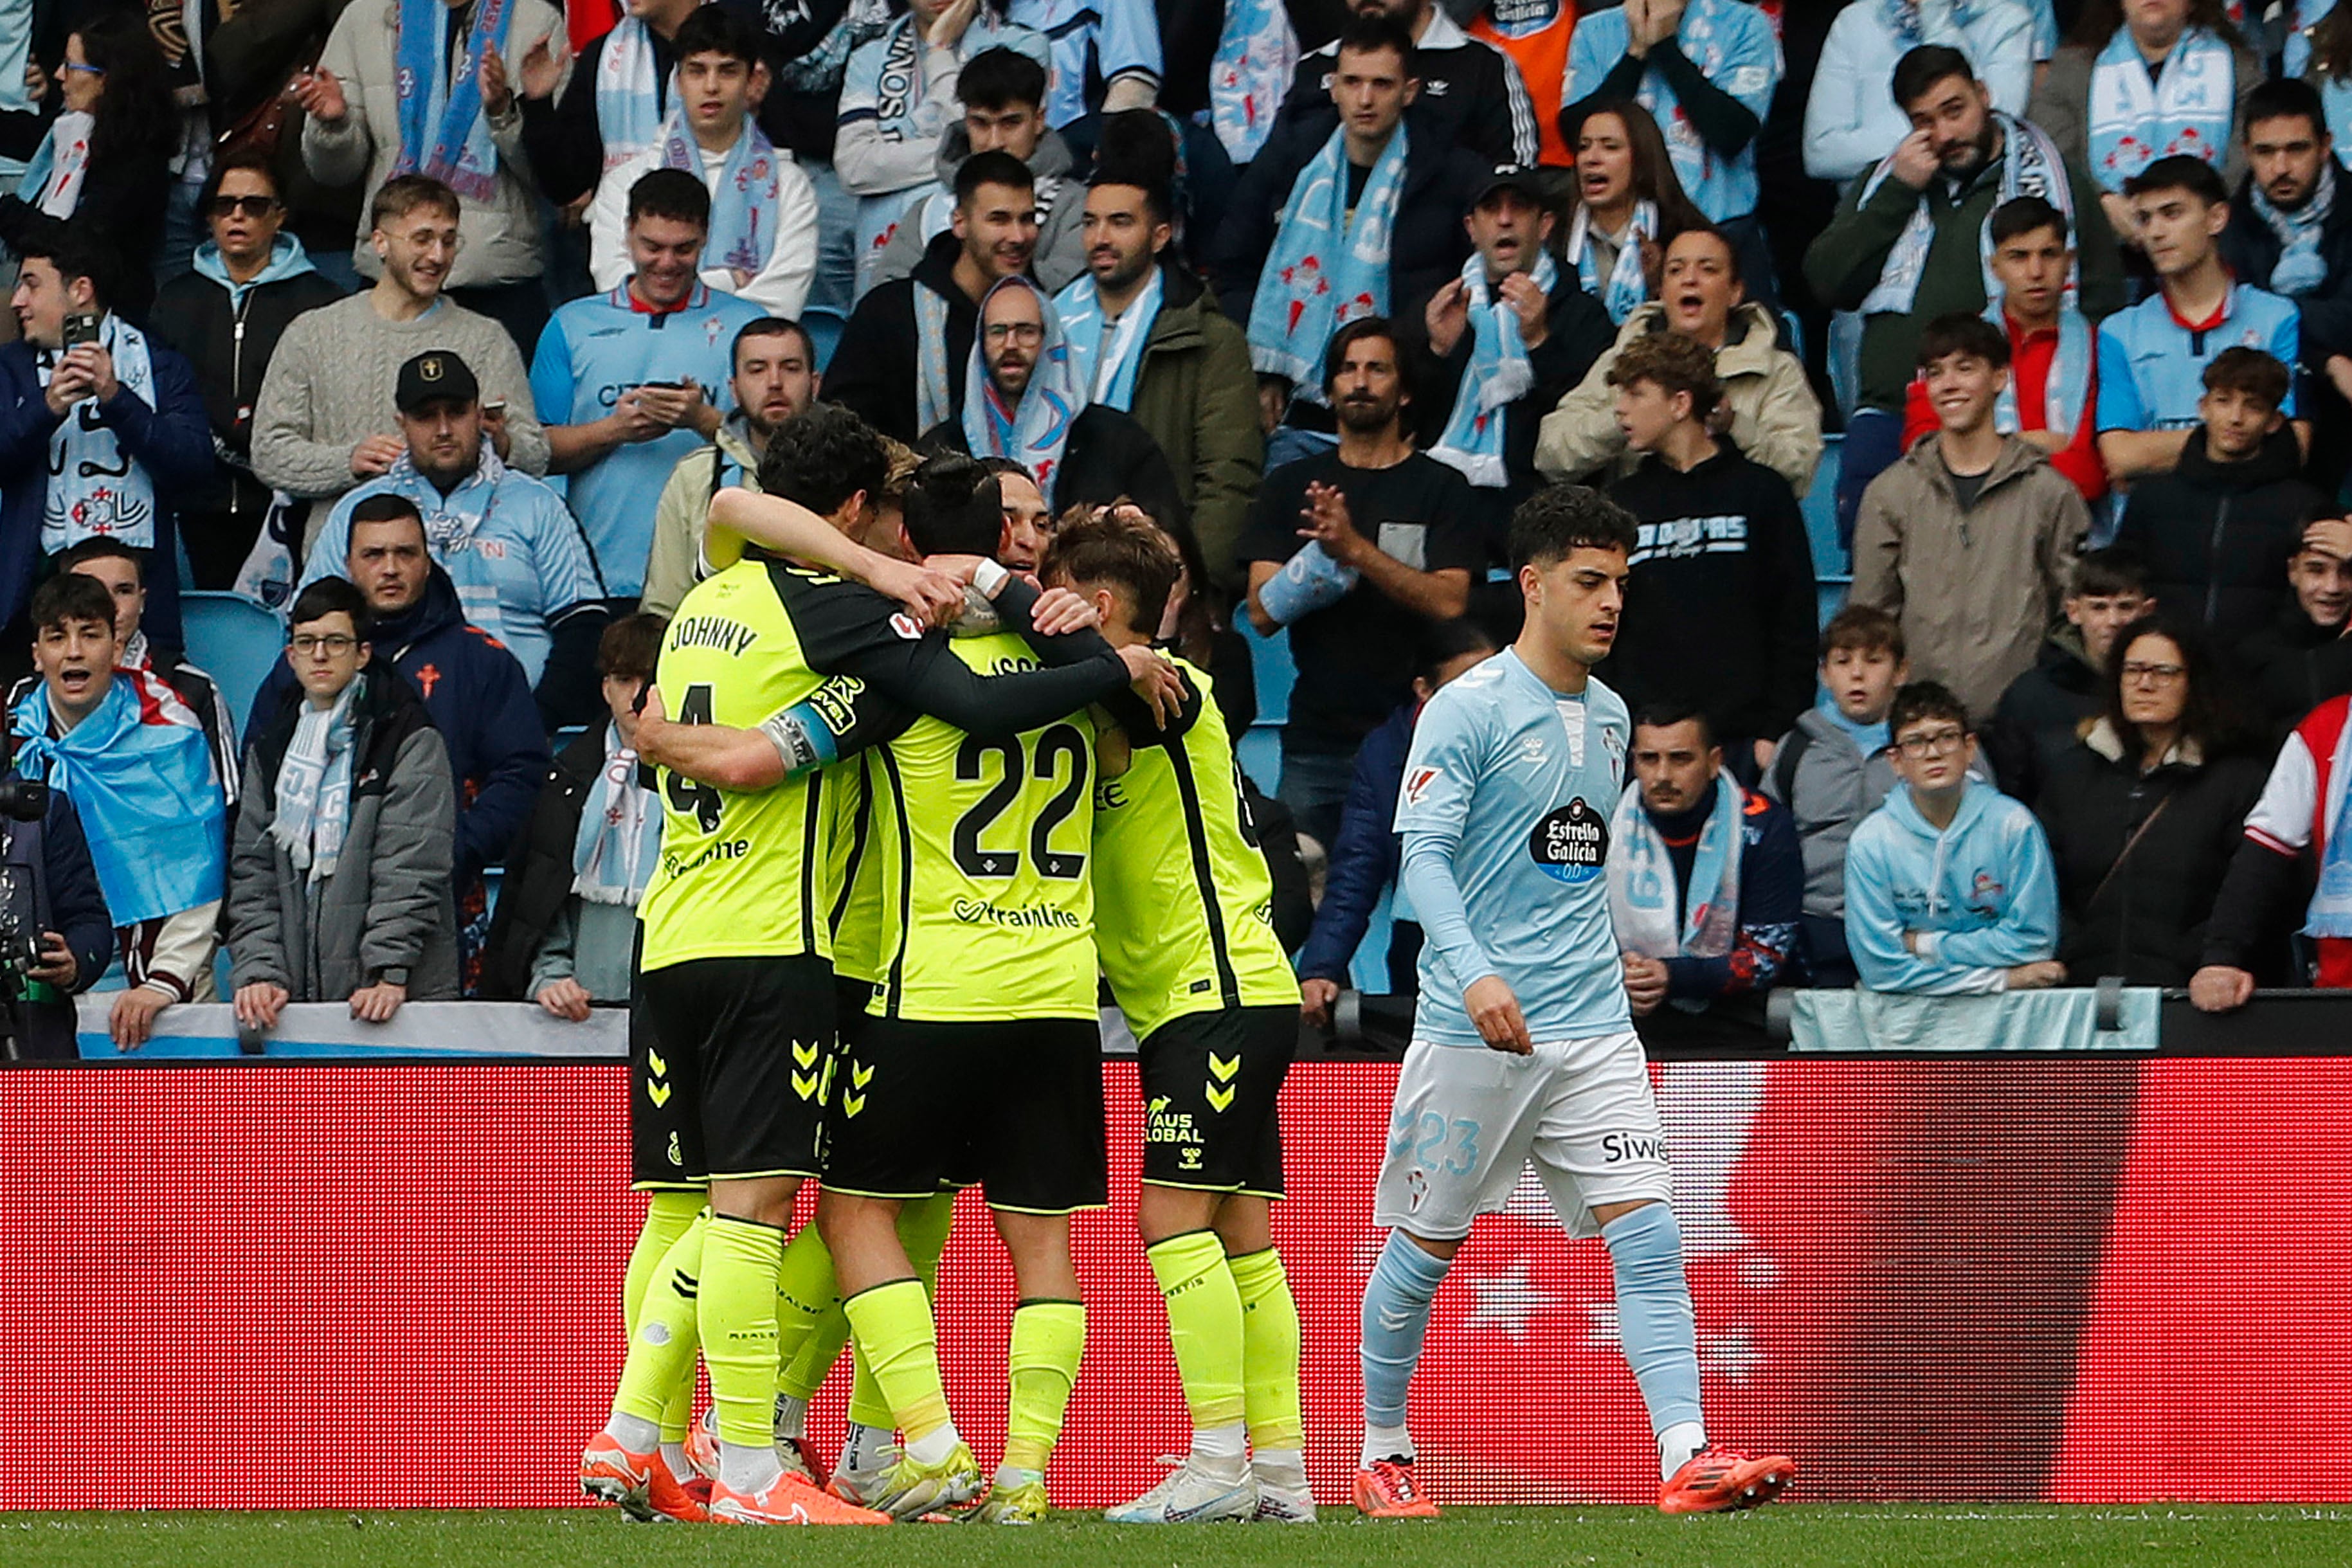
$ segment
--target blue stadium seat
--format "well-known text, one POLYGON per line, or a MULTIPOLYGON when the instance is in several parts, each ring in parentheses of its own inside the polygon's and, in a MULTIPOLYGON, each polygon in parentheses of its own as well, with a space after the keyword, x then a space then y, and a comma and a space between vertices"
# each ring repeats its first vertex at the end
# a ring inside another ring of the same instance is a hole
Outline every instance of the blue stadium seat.
POLYGON ((1825 435, 1823 449, 1812 485, 1801 502, 1817 578, 1820 617, 1823 623, 1843 605, 1852 576, 1852 561, 1837 538, 1835 494, 1841 469, 1843 434, 1832 433, 1825 435))
POLYGON ((186 658, 215 679, 241 737, 255 697, 271 668, 283 655, 286 632, 278 616, 241 595, 219 591, 183 591, 181 601, 186 658))
POLYGON ((839 312, 828 307, 812 305, 805 308, 798 319, 811 338, 816 369, 821 373, 828 364, 845 325, 845 318, 839 312))

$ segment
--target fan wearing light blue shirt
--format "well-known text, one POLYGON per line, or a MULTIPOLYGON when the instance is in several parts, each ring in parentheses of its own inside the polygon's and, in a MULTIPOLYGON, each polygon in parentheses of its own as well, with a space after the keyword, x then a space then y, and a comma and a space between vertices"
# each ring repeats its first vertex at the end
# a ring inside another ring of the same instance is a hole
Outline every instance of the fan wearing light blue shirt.
POLYGON ((1683 188, 1709 221, 1719 225, 1754 214, 1759 195, 1756 142, 1784 68, 1773 24, 1759 8, 1738 0, 1630 0, 1627 5, 1589 12, 1579 23, 1571 38, 1559 120, 1567 131, 1581 121, 1588 99, 1633 98, 1655 119, 1683 188))
MULTIPOLYGON (((2263 350, 2293 369, 2302 366, 2300 311, 2289 299, 2237 281, 2221 261, 2217 242, 2229 219, 2229 193, 2221 173, 2200 159, 2185 154, 2161 158, 2125 183, 2124 193, 2137 220, 2143 247, 2161 283, 2160 292, 2104 320, 2098 333, 2096 425, 2099 455, 2110 476, 2119 481, 2173 470, 2199 420, 2204 368, 2222 350, 2242 346, 2263 350)), ((2307 453, 2311 428, 2299 413, 2293 385, 2279 412, 2288 417, 2307 453)))

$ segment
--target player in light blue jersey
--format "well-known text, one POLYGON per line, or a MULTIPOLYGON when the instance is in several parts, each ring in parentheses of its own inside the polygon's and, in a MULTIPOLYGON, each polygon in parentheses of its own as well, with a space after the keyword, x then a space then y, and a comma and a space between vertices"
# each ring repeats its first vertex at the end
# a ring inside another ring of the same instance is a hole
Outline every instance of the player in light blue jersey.
POLYGON ((1394 823, 1403 843, 1400 882, 1424 926, 1415 1029, 1399 1081, 1376 1200, 1376 1222, 1392 1228, 1366 1287, 1361 1317, 1366 1429, 1355 1501, 1369 1517, 1431 1517, 1438 1510, 1415 1486, 1404 1408, 1434 1293, 1477 1214, 1499 1210, 1530 1161, 1570 1235, 1602 1238, 1612 1255, 1622 1340, 1658 1437, 1664 1511, 1720 1511, 1769 1501, 1794 1475, 1791 1462, 1709 1446, 1703 1427, 1693 1311, 1684 1272, 1661 1121, 1624 989, 1603 873, 1632 727, 1622 700, 1589 674, 1615 639, 1636 521, 1593 490, 1560 484, 1530 497, 1513 516, 1510 543, 1526 615, 1515 644, 1440 691, 1423 710, 1409 755, 1394 823))
POLYGON ((549 434, 551 475, 566 475, 566 498, 590 537, 610 593, 633 600, 642 592, 659 497, 679 459, 708 444, 731 409, 732 342, 740 329, 765 314, 758 305, 704 287, 697 273, 709 225, 710 195, 698 176, 666 168, 644 174, 630 190, 626 234, 634 272, 611 292, 575 299, 558 309, 541 337, 531 368, 532 394, 549 434))

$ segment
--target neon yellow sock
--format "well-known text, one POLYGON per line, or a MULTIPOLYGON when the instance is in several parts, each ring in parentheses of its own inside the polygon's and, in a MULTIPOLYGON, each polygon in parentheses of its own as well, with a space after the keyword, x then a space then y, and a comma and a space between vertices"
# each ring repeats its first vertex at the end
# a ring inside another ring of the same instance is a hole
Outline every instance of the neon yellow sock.
POLYGON ((773 1227, 724 1216, 714 1216, 708 1223, 704 1239, 698 1322, 720 1439, 727 1444, 750 1448, 765 1447, 772 1443, 772 1403, 777 1374, 777 1282, 785 1234, 773 1227))
MULTIPOLYGON (((955 1194, 944 1192, 902 1207, 897 1224, 898 1237, 929 1299, 936 1300, 940 1261, 952 1225, 955 1194)), ((887 1403, 861 1351, 853 1345, 853 1382, 847 1414, 850 1422, 887 1428, 894 1424, 887 1403)))
POLYGON ((867 1289, 845 1299, 843 1305, 857 1344, 864 1350, 890 1413, 886 1419, 899 1428, 909 1445, 951 1424, 937 1358, 934 1325, 929 1299, 920 1281, 910 1278, 867 1289))
MULTIPOLYGON (((624 1288, 625 1327, 633 1336, 642 1305, 665 1255, 704 1209, 707 1194, 698 1190, 658 1190, 649 1193, 644 1223, 628 1261, 624 1288)), ((693 1391, 692 1360, 660 1419, 664 1441, 683 1441, 691 1419, 693 1391)))
POLYGON ((1078 1301, 1036 1301, 1019 1303, 1013 1317, 1008 1361, 1010 1393, 1003 1464, 1007 1467, 1044 1473, 1059 1434, 1084 1350, 1086 1325, 1084 1306, 1078 1301))
MULTIPOLYGON (((780 1366, 788 1367, 797 1363, 815 1330, 830 1317, 838 1317, 838 1291, 832 1260, 814 1225, 805 1225, 783 1249, 776 1277, 777 1351, 780 1366)), ((784 1375, 780 1371, 777 1389, 783 1392, 784 1375)))
POLYGON ((832 1304, 815 1318, 794 1355, 779 1375, 778 1395, 812 1400, 824 1385, 850 1339, 848 1322, 837 1297, 832 1304))
POLYGON ((1278 1252, 1271 1248, 1228 1260, 1241 1301, 1244 1385, 1248 1428, 1254 1448, 1262 1450, 1298 1449, 1304 1445, 1300 1399, 1301 1332, 1297 1312, 1278 1252))
POLYGON ((614 1405, 614 1410, 661 1426, 667 1438, 668 1407, 681 1387, 691 1396, 698 1332, 699 1278, 708 1228, 708 1216, 699 1212, 660 1260, 638 1304, 635 1323, 614 1405))
POLYGON ((1221 1243, 1214 1231, 1200 1230, 1169 1238, 1146 1249, 1145 1256, 1159 1284, 1167 1312, 1170 1338, 1195 1432, 1233 1426, 1244 1420, 1243 1303, 1221 1243))

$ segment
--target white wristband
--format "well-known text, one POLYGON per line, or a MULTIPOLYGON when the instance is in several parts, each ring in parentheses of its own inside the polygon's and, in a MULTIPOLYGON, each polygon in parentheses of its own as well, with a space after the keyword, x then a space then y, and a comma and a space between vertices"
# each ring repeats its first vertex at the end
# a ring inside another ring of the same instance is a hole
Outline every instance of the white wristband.
POLYGON ((982 593, 992 600, 1003 586, 1013 575, 1009 570, 992 559, 983 559, 973 572, 972 583, 982 593))

